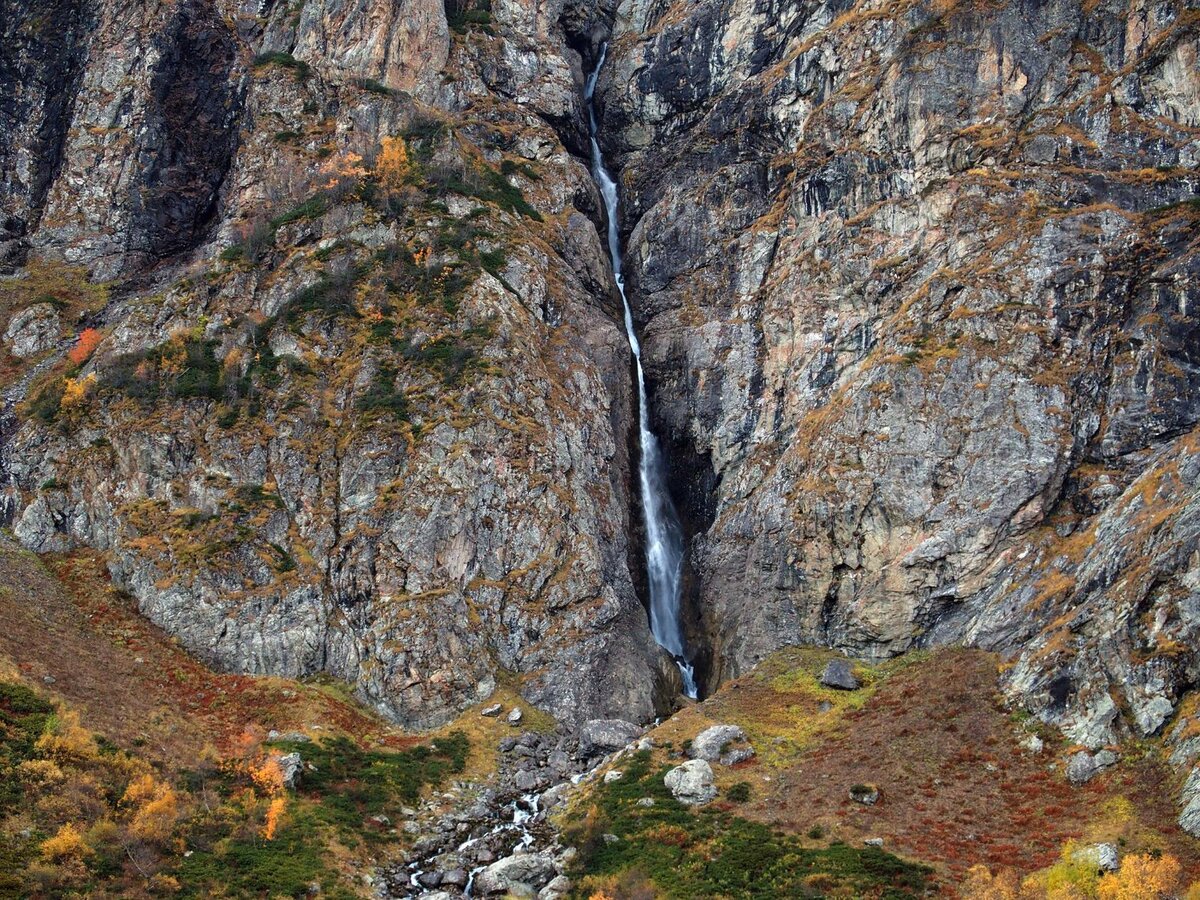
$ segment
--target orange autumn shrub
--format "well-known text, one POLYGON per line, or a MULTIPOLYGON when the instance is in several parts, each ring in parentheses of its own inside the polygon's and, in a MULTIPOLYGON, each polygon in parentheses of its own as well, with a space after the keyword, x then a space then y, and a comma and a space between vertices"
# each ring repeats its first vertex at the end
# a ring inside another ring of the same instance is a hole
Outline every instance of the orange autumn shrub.
POLYGON ((86 328, 79 336, 76 343, 68 352, 68 357, 74 365, 81 366, 89 359, 103 338, 100 332, 93 328, 86 328))

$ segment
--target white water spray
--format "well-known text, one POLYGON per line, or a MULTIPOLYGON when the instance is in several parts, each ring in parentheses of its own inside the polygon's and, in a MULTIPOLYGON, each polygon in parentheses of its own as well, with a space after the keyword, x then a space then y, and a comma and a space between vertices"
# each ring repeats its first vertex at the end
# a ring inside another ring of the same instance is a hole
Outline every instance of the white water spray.
POLYGON ((638 392, 641 458, 639 468, 641 496, 646 531, 646 560, 650 594, 649 610, 651 630, 657 642, 672 655, 681 673, 685 695, 697 698, 694 667, 686 656, 680 620, 680 601, 683 553, 682 527, 667 488, 664 459, 658 440, 651 430, 646 387, 639 342, 635 331, 631 309, 626 296, 622 270, 622 258, 618 229, 618 193, 616 184, 605 167, 597 136, 598 128, 594 105, 594 93, 598 76, 608 54, 604 44, 594 69, 586 79, 585 98, 589 121, 592 174, 601 191, 607 214, 607 241, 616 283, 622 300, 626 333, 635 360, 638 392))

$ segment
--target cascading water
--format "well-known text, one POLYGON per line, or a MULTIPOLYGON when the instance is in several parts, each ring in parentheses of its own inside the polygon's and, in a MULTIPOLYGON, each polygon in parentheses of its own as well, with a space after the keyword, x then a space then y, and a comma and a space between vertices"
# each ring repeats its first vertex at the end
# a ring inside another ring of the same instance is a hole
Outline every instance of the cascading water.
POLYGON ((641 497, 646 531, 646 560, 650 595, 649 606, 651 630, 657 642, 672 655, 681 673, 685 695, 697 698, 694 667, 688 658, 680 620, 680 602, 683 554, 683 535, 679 518, 668 492, 664 458, 657 438, 651 430, 647 394, 639 341, 635 331, 631 309, 626 295, 622 271, 622 257, 618 229, 618 188, 605 167, 598 140, 598 125, 594 105, 594 93, 599 74, 608 53, 604 44, 594 69, 587 78, 585 96, 589 122, 592 174, 601 192, 607 213, 607 241, 616 283, 623 303, 625 329, 635 362, 638 391, 641 458, 639 468, 641 497))

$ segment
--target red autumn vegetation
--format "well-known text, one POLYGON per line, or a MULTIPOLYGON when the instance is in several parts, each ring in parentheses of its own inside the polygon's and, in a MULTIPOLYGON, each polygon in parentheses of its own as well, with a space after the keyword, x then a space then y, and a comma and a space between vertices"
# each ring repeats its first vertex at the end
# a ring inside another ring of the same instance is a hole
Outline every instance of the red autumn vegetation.
POLYGON ((101 333, 93 328, 86 328, 79 336, 77 342, 68 352, 69 359, 75 366, 81 366, 89 359, 102 339, 101 333))

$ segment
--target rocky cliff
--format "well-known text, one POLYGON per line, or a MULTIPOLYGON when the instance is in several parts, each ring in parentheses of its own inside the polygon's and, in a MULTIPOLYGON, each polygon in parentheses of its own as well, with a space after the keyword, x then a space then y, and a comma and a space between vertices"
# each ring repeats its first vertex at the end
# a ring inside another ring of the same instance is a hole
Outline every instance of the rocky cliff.
POLYGON ((594 219, 599 206, 587 169, 563 145, 582 134, 579 58, 566 49, 560 7, 373 2, 249 3, 190 0, 131 4, 77 2, 64 22, 60 3, 6 4, 3 129, 5 255, 16 274, 4 283, 6 414, 2 462, 4 520, 26 546, 41 552, 84 544, 107 552, 114 579, 136 597, 143 612, 202 657, 227 669, 295 675, 327 671, 347 679, 375 706, 406 725, 434 726, 507 679, 564 720, 599 711, 647 719, 675 690, 653 642, 630 575, 629 360, 594 219))
POLYGON ((676 489, 691 521, 693 601, 700 636, 712 643, 710 683, 742 671, 781 644, 815 641, 873 658, 928 644, 962 641, 1001 651, 1012 661, 1003 683, 1041 716, 1090 746, 1158 730, 1197 678, 1200 518, 1196 424, 1200 416, 1196 165, 1200 154, 1198 10, 1184 3, 730 3, 626 4, 617 20, 612 66, 601 88, 610 155, 622 165, 632 293, 643 323, 655 406, 673 443, 676 489))
POLYGON ((611 41, 597 96, 605 155, 621 177, 630 295, 644 339, 654 421, 671 454, 673 487, 689 533, 688 624, 710 688, 789 643, 821 643, 869 658, 960 640, 1004 654, 1003 684, 1043 718, 1090 746, 1159 730, 1200 675, 1200 436, 1196 166, 1200 152, 1199 12, 1185 3, 780 2, 776 0, 536 4, 515 0, 74 2, 0 3, 7 55, 0 62, 1 255, 14 274, 0 288, 7 404, 0 457, 3 518, 28 548, 96 547, 145 613, 203 657, 228 668, 299 675, 326 669, 402 723, 433 726, 507 679, 556 716, 648 718, 679 688, 642 611, 629 356, 598 228, 601 208, 586 168, 582 73, 611 41))

